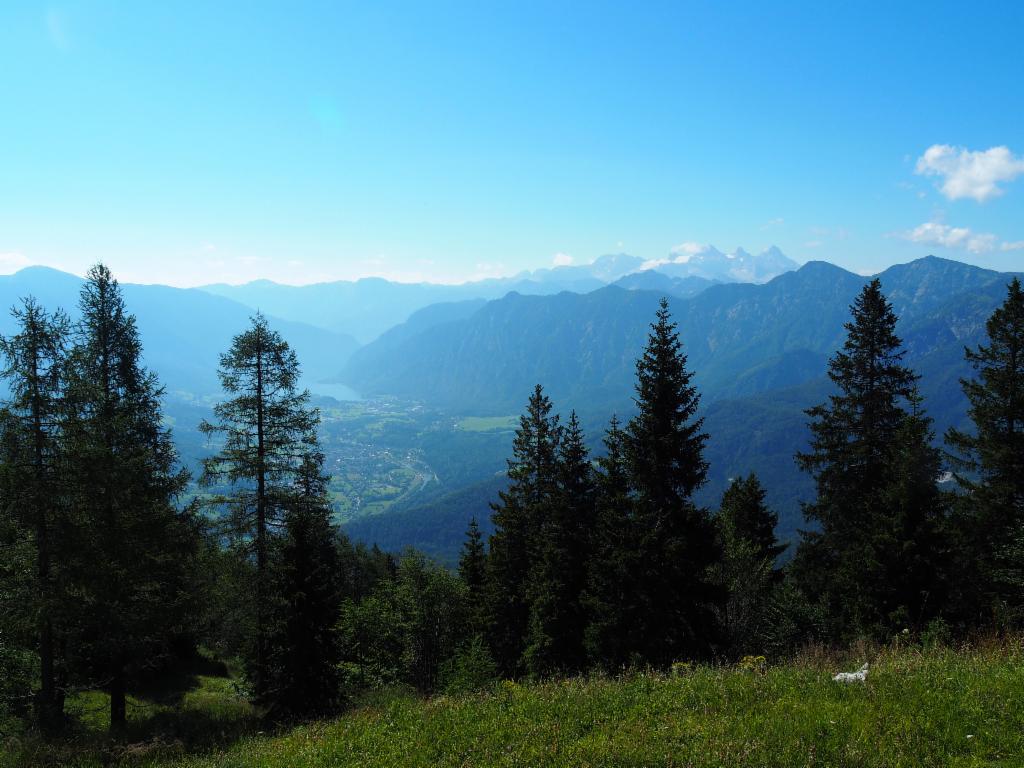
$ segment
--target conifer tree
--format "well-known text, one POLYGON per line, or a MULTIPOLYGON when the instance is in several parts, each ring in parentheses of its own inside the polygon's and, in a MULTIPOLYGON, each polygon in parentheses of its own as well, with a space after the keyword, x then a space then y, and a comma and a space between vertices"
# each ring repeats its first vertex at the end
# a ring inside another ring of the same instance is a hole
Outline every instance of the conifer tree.
POLYGON ((609 670, 615 670, 626 664, 641 645, 641 638, 635 633, 640 624, 638 618, 648 612, 647 596, 639 590, 637 579, 641 569, 639 543, 640 537, 629 486, 629 472, 625 452, 625 436, 617 417, 613 416, 604 438, 605 455, 597 459, 598 469, 595 480, 595 520, 584 600, 588 616, 584 642, 588 659, 593 664, 609 670))
POLYGON ((487 605, 490 642, 496 662, 503 675, 512 676, 521 672, 529 621, 528 581, 536 555, 538 525, 548 515, 557 487, 557 455, 561 431, 558 416, 551 413, 552 405, 541 386, 537 384, 513 439, 513 455, 508 461, 509 488, 499 494, 500 501, 491 505, 495 530, 490 540, 488 562, 487 605))
POLYGON ((716 521, 722 550, 722 560, 712 568, 715 578, 725 589, 724 601, 716 610, 730 655, 735 658, 743 655, 764 653, 770 602, 779 572, 775 570, 775 560, 787 546, 778 544, 774 531, 778 516, 766 506, 764 488, 755 474, 731 482, 724 494, 716 521))
POLYGON ((469 523, 458 566, 458 573, 467 590, 468 613, 467 619, 470 635, 481 635, 485 629, 486 615, 484 609, 486 578, 486 554, 481 531, 475 517, 469 523))
POLYGON ((331 510, 327 494, 327 479, 322 472, 323 454, 313 445, 300 464, 292 498, 286 506, 283 537, 274 552, 268 638, 267 690, 265 696, 275 719, 292 719, 328 714, 340 704, 339 646, 334 628, 340 614, 342 601, 336 531, 330 522, 331 510))
POLYGON ((738 478, 731 483, 723 494, 719 515, 719 524, 720 530, 727 526, 729 535, 748 542, 753 546, 754 552, 758 558, 771 560, 772 564, 789 545, 779 543, 775 535, 775 528, 778 523, 778 515, 766 505, 766 491, 756 474, 752 473, 745 477, 738 478))
POLYGON ((544 518, 538 522, 536 554, 529 579, 530 621, 525 660, 528 671, 536 677, 577 672, 585 662, 584 643, 586 613, 583 604, 594 515, 594 487, 593 470, 577 416, 574 410, 562 432, 558 448, 555 492, 544 518))
POLYGON ((890 452, 889 476, 880 499, 879 509, 884 511, 878 533, 878 549, 886 553, 883 570, 885 581, 880 593, 885 596, 882 611, 887 616, 890 629, 924 627, 930 619, 947 612, 951 585, 952 557, 948 516, 949 498, 939 487, 938 481, 943 469, 942 452, 936 447, 931 418, 924 413, 921 396, 915 391, 907 400, 907 412, 895 433, 890 452))
POLYGON ((640 655, 648 662, 665 665, 677 659, 707 654, 714 632, 712 609, 718 590, 708 581, 708 567, 718 559, 713 525, 706 511, 693 503, 692 494, 705 482, 708 466, 702 453, 708 436, 702 432, 703 420, 697 416, 700 398, 689 371, 675 324, 671 319, 667 301, 663 298, 641 359, 637 361, 636 405, 638 412, 625 429, 625 452, 634 499, 640 561, 637 589, 647 605, 636 630, 640 655))
POLYGON ((987 598, 1005 601, 1017 609, 1023 604, 1020 585, 1024 571, 1024 552, 1019 545, 1024 529, 1024 289, 1015 277, 1008 286, 1006 300, 986 322, 987 343, 965 351, 966 359, 977 373, 976 378, 962 380, 961 385, 969 403, 968 414, 975 429, 970 433, 951 428, 945 439, 952 450, 957 482, 967 496, 967 512, 964 526, 968 531, 970 572, 980 575, 982 582, 973 589, 987 598))
POLYGON ((300 369, 296 354, 260 313, 255 315, 248 329, 234 337, 231 348, 221 356, 218 374, 228 399, 214 406, 215 423, 204 421, 199 428, 209 436, 219 436, 224 440, 217 454, 205 460, 201 483, 208 486, 233 486, 230 494, 219 494, 213 501, 227 505, 232 524, 255 560, 255 582, 253 599, 254 633, 249 668, 257 698, 262 698, 267 691, 266 658, 268 626, 270 537, 282 527, 301 462, 315 444, 316 410, 309 408, 309 392, 297 390, 300 369))
POLYGON ((142 348, 134 317, 126 312, 120 286, 102 263, 90 269, 80 297, 81 319, 77 326, 68 386, 69 413, 65 423, 61 470, 70 489, 69 507, 76 515, 69 525, 75 537, 68 560, 78 604, 76 635, 72 641, 79 665, 109 689, 111 730, 124 727, 127 685, 135 672, 155 665, 172 635, 181 630, 188 612, 189 562, 197 547, 196 530, 190 512, 177 510, 175 503, 189 476, 180 468, 169 430, 163 424, 160 402, 162 391, 155 376, 141 365, 142 348))
POLYGON ((937 481, 937 452, 928 444, 929 422, 921 413, 915 374, 902 363, 903 351, 895 330, 897 319, 876 278, 855 299, 843 349, 830 358, 828 374, 837 389, 828 402, 810 409, 811 449, 797 456, 798 464, 815 477, 818 499, 804 507, 805 517, 821 526, 819 531, 804 533, 795 565, 807 594, 821 596, 830 617, 833 634, 842 638, 859 632, 878 633, 924 619, 922 612, 932 590, 931 585, 915 583, 916 594, 907 596, 895 588, 911 571, 922 573, 918 565, 911 566, 903 554, 908 547, 926 547, 912 558, 934 563, 937 553, 930 551, 943 513, 931 488, 937 481))
POLYGON ((31 606, 35 614, 40 686, 36 699, 36 720, 44 730, 53 730, 60 724, 64 709, 63 671, 58 652, 59 615, 62 603, 67 600, 60 572, 62 542, 60 536, 64 514, 64 493, 59 466, 69 321, 63 313, 49 314, 30 296, 11 313, 18 326, 18 333, 0 340, 0 349, 5 361, 1 376, 7 381, 12 395, 4 422, 5 506, 15 513, 17 524, 31 537, 35 558, 35 575, 31 606))

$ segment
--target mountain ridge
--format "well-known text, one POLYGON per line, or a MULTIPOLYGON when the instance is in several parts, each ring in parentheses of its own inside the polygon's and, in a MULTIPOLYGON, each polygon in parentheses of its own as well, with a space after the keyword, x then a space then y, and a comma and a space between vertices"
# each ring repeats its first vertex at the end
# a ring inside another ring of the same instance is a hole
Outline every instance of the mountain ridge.
MULTIPOLYGON (((633 375, 632 367, 661 294, 645 290, 627 291, 615 284, 586 294, 563 293, 546 296, 527 296, 514 291, 453 323, 407 335, 388 357, 372 343, 352 354, 340 379, 368 394, 386 394, 424 400, 443 407, 475 407, 478 412, 507 413, 519 405, 520 393, 541 380, 561 399, 583 399, 596 410, 612 391, 627 392, 633 375)), ((672 301, 672 307, 697 384, 726 398, 752 393, 750 374, 770 375, 764 368, 776 359, 774 375, 783 377, 777 384, 796 385, 823 371, 825 359, 842 341, 850 303, 868 278, 824 262, 811 262, 763 284, 721 283, 708 286, 695 295, 672 301)), ((1000 281, 1002 274, 943 260, 932 260, 915 267, 895 267, 880 274, 906 324, 923 317, 945 299, 1000 281), (926 298, 915 287, 923 277, 929 279, 926 298)))
MULTIPOLYGON (((232 337, 246 328, 254 310, 233 300, 194 289, 152 284, 121 283, 128 312, 136 317, 143 344, 145 364, 156 373, 169 392, 180 392, 201 398, 220 395, 221 387, 216 372, 220 354, 228 349, 232 337)), ((347 358, 359 346, 353 338, 313 326, 268 315, 271 326, 286 338, 299 355, 306 381, 318 381, 335 377, 347 358)), ((22 298, 32 295, 48 310, 62 309, 73 318, 77 316, 78 294, 84 279, 49 267, 28 267, 10 275, 0 276, 0 305, 9 309, 19 305, 22 298)), ((17 328, 8 311, 0 314, 0 333, 12 334, 17 328)))
POLYGON ((277 316, 349 334, 366 344, 391 328, 404 322, 416 311, 435 303, 448 303, 472 299, 497 299, 513 291, 529 295, 549 295, 568 290, 577 293, 588 293, 641 272, 659 273, 668 278, 673 293, 691 295, 715 282, 760 281, 798 266, 774 246, 754 256, 738 248, 738 261, 710 247, 706 255, 693 260, 690 266, 682 262, 665 260, 650 264, 641 258, 623 253, 602 255, 587 264, 569 264, 523 271, 509 277, 486 279, 458 284, 394 282, 375 277, 317 283, 304 286, 293 286, 260 279, 239 285, 220 283, 200 286, 199 290, 226 297, 277 316), (716 261, 708 256, 712 251, 722 257, 716 261))

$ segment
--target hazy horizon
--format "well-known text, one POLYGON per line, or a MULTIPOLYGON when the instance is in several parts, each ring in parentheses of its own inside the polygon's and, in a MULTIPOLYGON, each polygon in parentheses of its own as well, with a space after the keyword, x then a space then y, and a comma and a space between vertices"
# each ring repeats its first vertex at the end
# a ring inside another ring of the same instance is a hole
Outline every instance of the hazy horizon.
MULTIPOLYGON (((384 279, 392 282, 409 285, 424 284, 443 286, 454 286, 489 280, 513 279, 540 270, 556 269, 566 266, 586 266, 594 263, 599 257, 567 265, 542 265, 532 269, 528 268, 514 274, 465 280, 458 282, 443 282, 436 280, 409 280, 393 279, 371 274, 355 278, 340 278, 336 280, 319 280, 307 282, 291 282, 262 277, 233 281, 224 281, 183 285, 167 282, 123 279, 115 272, 114 277, 121 282, 142 285, 158 285, 186 289, 202 288, 219 285, 240 286, 252 283, 264 282, 295 288, 339 282, 355 282, 368 279, 384 279)), ((91 264, 81 271, 77 272, 46 264, 27 264, 8 271, 0 271, 0 276, 12 276, 24 270, 36 267, 55 270, 81 278, 84 278, 91 264)), ((847 270, 853 273, 868 277, 880 274, 889 268, 936 255, 930 253, 924 255, 887 264, 876 270, 847 270)), ((968 258, 960 258, 952 255, 939 257, 987 269, 1005 272, 1018 272, 1024 266, 1005 269, 987 267, 968 258)), ((811 261, 833 263, 828 258, 823 257, 808 260, 798 264, 798 269, 811 261)), ((646 262, 641 269, 653 268, 646 262)), ((624 253, 600 255, 633 255, 624 253)))

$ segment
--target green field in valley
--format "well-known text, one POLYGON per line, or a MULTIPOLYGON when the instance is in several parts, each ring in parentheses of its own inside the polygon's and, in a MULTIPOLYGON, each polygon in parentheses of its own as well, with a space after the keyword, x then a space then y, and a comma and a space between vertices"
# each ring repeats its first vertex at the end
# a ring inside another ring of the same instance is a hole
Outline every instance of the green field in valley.
POLYGON ((519 420, 518 416, 511 415, 507 416, 471 416, 460 419, 457 423, 456 429, 466 431, 477 432, 500 431, 512 431, 518 426, 519 420))

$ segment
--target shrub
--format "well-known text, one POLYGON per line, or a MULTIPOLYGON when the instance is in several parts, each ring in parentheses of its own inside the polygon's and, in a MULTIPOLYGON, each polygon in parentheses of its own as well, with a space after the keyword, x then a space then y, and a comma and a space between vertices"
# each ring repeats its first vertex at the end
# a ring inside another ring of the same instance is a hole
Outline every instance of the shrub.
POLYGON ((487 647, 480 637, 476 636, 463 645, 454 657, 442 667, 442 687, 446 694, 455 695, 483 690, 494 684, 498 676, 498 669, 487 647))

